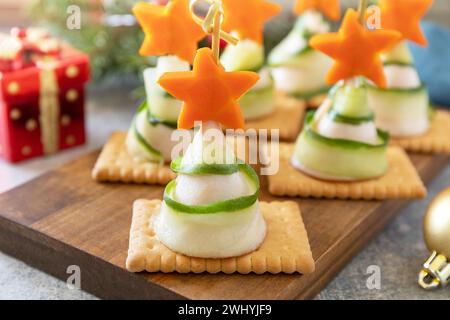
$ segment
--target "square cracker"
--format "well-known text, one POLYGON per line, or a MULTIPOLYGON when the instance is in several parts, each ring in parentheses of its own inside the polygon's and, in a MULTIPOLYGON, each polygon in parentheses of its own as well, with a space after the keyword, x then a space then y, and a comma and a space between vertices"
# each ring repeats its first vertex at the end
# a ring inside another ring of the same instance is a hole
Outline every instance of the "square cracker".
POLYGON ((441 153, 446 154, 450 154, 450 113, 442 110, 437 110, 435 116, 430 124, 430 128, 427 133, 421 136, 406 138, 392 138, 391 141, 392 145, 400 146, 401 147, 408 151, 423 153, 431 153, 436 154, 441 153))
POLYGON ((268 272, 273 274, 282 273, 300 273, 305 274, 313 272, 315 267, 310 248, 306 230, 297 204, 291 201, 283 202, 260 203, 262 213, 267 224, 267 236, 259 249, 251 253, 239 257, 222 259, 215 259, 195 258, 176 253, 170 250, 157 239, 151 225, 151 216, 159 212, 161 205, 161 200, 136 200, 133 206, 133 214, 130 235, 128 255, 126 262, 126 269, 131 272, 139 272, 144 271, 169 273, 173 272, 184 273, 216 273, 223 272, 228 274, 235 273, 247 274, 253 272, 257 274, 262 274, 268 272))
POLYGON ((127 132, 114 132, 109 139, 103 148, 95 165, 91 176, 96 180, 102 182, 114 182, 135 183, 158 184, 164 185, 176 177, 168 165, 162 166, 158 164, 149 162, 138 163, 129 155, 125 144, 127 132))
MULTIPOLYGON (((93 179, 100 182, 116 182, 146 184, 156 184, 165 185, 172 180, 176 178, 176 174, 170 168, 168 164, 162 166, 158 164, 149 162, 135 162, 128 153, 126 146, 126 132, 114 132, 105 145, 97 160, 92 173, 93 179)), ((247 137, 238 135, 226 137, 228 145, 233 148, 235 153, 248 163, 249 153, 255 151, 252 150, 247 137), (238 146, 245 146, 244 149, 245 154, 237 153, 238 146)))
POLYGON ((304 102, 300 100, 281 94, 276 94, 276 106, 274 112, 270 115, 259 118, 247 120, 245 127, 247 129, 254 129, 258 130, 263 129, 268 129, 270 135, 270 129, 280 129, 280 139, 286 141, 291 141, 295 140, 302 126, 304 115, 306 110, 306 106, 304 102))
POLYGON ((350 182, 337 182, 320 180, 312 177, 298 170, 292 166, 290 161, 294 150, 294 144, 281 143, 280 146, 280 165, 278 173, 268 177, 270 193, 277 196, 328 198, 378 200, 393 198, 423 198, 426 194, 426 189, 416 170, 409 159, 406 153, 399 147, 388 147, 387 154, 389 166, 387 173, 384 176, 374 179, 362 181, 350 182))

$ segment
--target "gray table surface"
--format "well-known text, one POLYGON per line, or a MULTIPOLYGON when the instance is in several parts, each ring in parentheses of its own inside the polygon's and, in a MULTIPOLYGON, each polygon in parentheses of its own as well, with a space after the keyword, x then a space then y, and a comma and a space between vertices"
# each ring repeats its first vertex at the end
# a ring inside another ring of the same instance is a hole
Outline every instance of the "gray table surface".
MULTIPOLYGON (((396 219, 359 254, 344 269, 316 298, 321 299, 450 299, 450 288, 432 292, 426 292, 419 288, 416 281, 417 273, 428 254, 422 239, 421 224, 426 207, 437 192, 450 185, 450 165, 429 187, 429 195, 425 200, 413 202, 403 210, 400 216, 396 219), (380 289, 368 289, 366 283, 369 276, 366 269, 372 266, 378 266, 381 273, 381 282, 380 289)), ((0 192, 6 191, 35 177, 55 167, 102 146, 111 132, 115 130, 126 130, 132 118, 136 103, 130 99, 126 92, 111 89, 91 92, 87 107, 88 117, 87 123, 89 138, 88 144, 50 157, 37 159, 15 165, 11 165, 0 160, 0 192)), ((0 299, 97 299, 93 296, 81 290, 68 289, 66 283, 43 273, 15 259, 0 252, 0 299)))

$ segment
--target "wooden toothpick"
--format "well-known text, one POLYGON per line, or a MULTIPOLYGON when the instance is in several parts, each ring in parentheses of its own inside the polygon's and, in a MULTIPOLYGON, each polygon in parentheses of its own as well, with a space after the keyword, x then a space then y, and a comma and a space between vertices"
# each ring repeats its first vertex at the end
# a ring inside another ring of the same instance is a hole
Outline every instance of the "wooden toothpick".
POLYGON ((217 63, 219 62, 220 48, 220 37, 221 23, 222 15, 221 8, 215 11, 214 17, 212 35, 212 47, 213 55, 217 63))
POLYGON ((365 16, 367 5, 367 0, 360 0, 358 9, 359 17, 359 21, 364 28, 365 26, 365 16))
POLYGON ((194 20, 197 23, 201 26, 205 32, 212 35, 212 50, 215 61, 219 64, 220 44, 220 40, 223 39, 228 43, 234 45, 238 44, 238 39, 227 33, 221 30, 221 26, 223 14, 222 4, 221 0, 203 0, 206 3, 210 4, 208 11, 204 19, 197 16, 195 12, 195 5, 202 0, 200 0, 191 0, 190 5, 190 10, 194 20))

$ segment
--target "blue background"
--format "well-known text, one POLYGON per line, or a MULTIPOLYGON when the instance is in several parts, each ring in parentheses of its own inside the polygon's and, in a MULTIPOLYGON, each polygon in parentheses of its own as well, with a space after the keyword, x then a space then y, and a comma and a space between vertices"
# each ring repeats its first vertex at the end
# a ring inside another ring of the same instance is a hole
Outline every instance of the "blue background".
POLYGON ((425 48, 410 43, 410 45, 421 80, 427 85, 432 102, 437 105, 450 107, 450 30, 433 22, 423 22, 422 26, 428 40, 429 46, 425 48))

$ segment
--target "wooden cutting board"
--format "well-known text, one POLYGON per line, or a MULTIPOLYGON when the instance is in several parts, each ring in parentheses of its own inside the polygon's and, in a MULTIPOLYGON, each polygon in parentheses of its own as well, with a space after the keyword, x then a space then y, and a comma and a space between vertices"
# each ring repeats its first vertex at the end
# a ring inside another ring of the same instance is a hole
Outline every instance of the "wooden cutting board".
MULTIPOLYGON (((68 265, 78 265, 81 269, 81 285, 83 289, 102 298, 150 298, 157 299, 176 298, 199 299, 301 299, 314 297, 341 269, 407 202, 398 200, 381 202, 298 199, 308 233, 317 270, 312 275, 245 275, 205 274, 197 275, 129 273, 124 268, 128 245, 132 203, 137 198, 160 198, 163 191, 162 187, 116 184, 99 184, 91 180, 90 173, 97 156, 97 152, 83 157, 4 194, 0 195, 0 250, 46 272, 64 280, 69 276, 66 272, 68 265)), ((450 159, 445 156, 412 155, 412 159, 426 183, 441 171, 450 159)), ((267 202, 275 199, 263 190, 261 198, 267 202)), ((262 190, 266 189, 266 180, 262 178, 262 190)))

